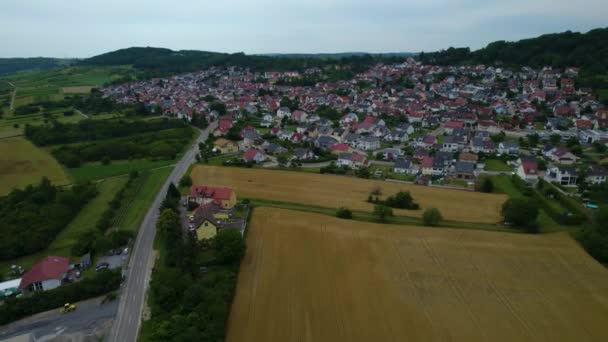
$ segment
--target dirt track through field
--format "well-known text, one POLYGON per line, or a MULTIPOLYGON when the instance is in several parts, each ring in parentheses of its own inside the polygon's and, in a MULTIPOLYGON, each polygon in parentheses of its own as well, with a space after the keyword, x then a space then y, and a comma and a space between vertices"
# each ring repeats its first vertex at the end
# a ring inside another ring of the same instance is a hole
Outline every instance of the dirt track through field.
POLYGON ((464 222, 496 223, 501 220, 500 209, 507 197, 502 195, 453 190, 369 180, 351 177, 283 171, 206 166, 196 166, 192 172, 194 184, 202 184, 231 186, 235 188, 240 198, 255 198, 305 204, 331 208, 346 207, 355 210, 372 212, 373 204, 365 202, 374 188, 378 187, 382 190, 384 197, 394 194, 399 191, 410 191, 415 201, 421 205, 421 210, 394 210, 397 215, 420 217, 426 207, 437 207, 445 219, 464 222))
POLYGON ((270 208, 255 208, 247 237, 248 250, 243 260, 229 323, 228 342, 306 341, 608 341, 608 272, 581 249, 567 234, 531 235, 434 228, 383 225, 339 219, 317 214, 270 208))

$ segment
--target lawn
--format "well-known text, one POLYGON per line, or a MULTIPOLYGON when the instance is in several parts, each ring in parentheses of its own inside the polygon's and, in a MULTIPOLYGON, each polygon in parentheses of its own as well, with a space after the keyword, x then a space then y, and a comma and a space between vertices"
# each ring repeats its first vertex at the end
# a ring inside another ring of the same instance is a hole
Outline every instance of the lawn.
POLYGON ((238 158, 242 157, 240 153, 231 153, 229 154, 221 155, 210 158, 209 159, 207 164, 210 165, 218 166, 222 166, 223 162, 237 158, 238 158))
POLYGON ((489 159, 485 161, 485 170, 488 171, 505 172, 509 172, 513 171, 513 168, 509 166, 504 162, 502 160, 494 159, 489 159))
POLYGON ((48 255, 66 256, 70 256, 72 246, 76 243, 78 236, 86 231, 95 230, 97 222, 105 210, 109 207, 109 203, 117 192, 123 187, 127 180, 127 177, 120 177, 101 182, 98 186, 99 194, 94 198, 83 208, 69 225, 65 227, 46 250, 8 262, 0 262, 0 271, 3 275, 10 269, 10 265, 16 264, 28 269, 36 262, 48 255))
POLYGON ((384 225, 338 219, 322 215, 279 209, 255 208, 247 235, 247 249, 240 268, 235 296, 228 323, 227 341, 448 341, 577 341, 581 339, 599 341, 608 340, 604 319, 608 314, 608 274, 603 266, 592 259, 565 233, 534 235, 384 225))
POLYGON ((100 162, 88 163, 80 167, 67 169, 69 173, 75 182, 98 180, 127 174, 133 171, 140 171, 153 169, 167 166, 175 163, 175 160, 168 160, 152 161, 144 159, 140 159, 136 160, 127 160, 113 161, 107 165, 103 165, 100 162))
POLYGON ((14 137, 10 138, 0 139, 0 196, 8 193, 14 188, 20 188, 40 181, 44 175, 56 184, 66 184, 70 183, 70 179, 61 166, 51 155, 44 150, 37 147, 23 137, 14 137))
POLYGON ((420 204, 422 210, 395 210, 395 214, 401 216, 421 217, 425 208, 434 207, 438 208, 446 219, 454 221, 488 223, 495 224, 501 220, 500 208, 508 196, 456 190, 452 190, 405 184, 400 184, 342 176, 314 174, 310 173, 227 167, 227 168, 198 165, 193 168, 192 175, 194 184, 202 184, 231 186, 236 189, 239 197, 272 200, 318 206, 328 208, 348 207, 352 210, 369 212, 373 210, 374 205, 366 201, 374 187, 380 187, 384 197, 400 191, 410 191, 414 200, 420 204))
MULTIPOLYGON (((507 195, 511 198, 523 198, 524 196, 514 185, 511 180, 510 176, 502 175, 491 177, 494 185, 494 191, 497 193, 502 193, 507 195)), ((559 231, 567 228, 563 226, 554 221, 544 210, 540 209, 538 220, 542 231, 544 232, 559 231)), ((555 204, 559 205, 559 203, 553 203, 555 204)))
POLYGON ((132 192, 127 194, 132 199, 129 201, 122 201, 128 203, 128 206, 123 206, 120 210, 117 217, 117 223, 120 229, 132 231, 136 234, 145 215, 162 186, 173 169, 168 167, 143 172, 140 177, 142 178, 132 192))

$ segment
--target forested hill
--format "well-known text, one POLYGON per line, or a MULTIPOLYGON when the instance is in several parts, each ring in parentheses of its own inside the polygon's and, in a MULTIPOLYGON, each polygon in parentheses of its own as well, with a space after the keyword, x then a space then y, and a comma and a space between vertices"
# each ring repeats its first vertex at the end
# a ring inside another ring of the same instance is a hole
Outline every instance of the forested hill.
POLYGON ((145 72, 162 74, 194 71, 213 66, 233 66, 248 67, 257 71, 273 71, 302 70, 312 67, 324 67, 330 65, 347 65, 355 69, 369 66, 377 62, 391 62, 403 60, 407 57, 390 55, 386 56, 365 54, 346 56, 337 58, 304 56, 275 56, 247 55, 243 53, 223 53, 189 50, 175 51, 163 48, 141 47, 131 47, 95 56, 81 61, 82 65, 132 65, 137 69, 145 72))
POLYGON ((600 28, 584 33, 573 32, 569 31, 561 33, 541 35, 535 38, 521 40, 516 42, 496 41, 479 50, 472 51, 468 48, 451 48, 437 52, 429 53, 422 53, 419 57, 422 62, 439 65, 472 64, 483 64, 492 65, 503 64, 509 66, 523 66, 540 67, 545 66, 562 67, 575 66, 583 68, 586 72, 603 73, 608 72, 608 28, 600 28))
POLYGON ((38 69, 48 69, 60 66, 69 65, 75 61, 72 59, 62 59, 54 58, 38 57, 33 58, 0 58, 0 75, 3 75, 21 71, 31 70, 38 69))

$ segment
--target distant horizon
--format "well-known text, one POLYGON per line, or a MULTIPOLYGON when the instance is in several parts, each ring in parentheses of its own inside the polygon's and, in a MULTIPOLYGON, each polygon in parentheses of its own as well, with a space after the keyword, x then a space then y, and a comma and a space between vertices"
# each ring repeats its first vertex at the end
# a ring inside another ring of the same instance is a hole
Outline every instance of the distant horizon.
POLYGON ((575 2, 564 0, 515 0, 509 1, 447 0, 312 0, 304 2, 297 0, 232 0, 228 1, 194 0, 175 0, 169 3, 161 0, 123 0, 89 1, 76 4, 68 0, 2 0, 0 4, 0 20, 3 24, 0 33, 0 57, 48 56, 54 58, 85 58, 131 46, 159 46, 177 50, 189 49, 233 53, 242 51, 249 55, 287 53, 339 53, 345 51, 366 51, 370 53, 436 51, 450 47, 468 47, 475 50, 497 40, 514 41, 546 34, 568 31, 585 32, 597 27, 605 27, 608 8, 604 0, 582 0, 575 2))
MULTIPOLYGON (((249 56, 269 56, 267 57, 286 55, 330 55, 353 54, 383 55, 388 54, 409 54, 414 55, 419 54, 423 51, 415 52, 404 51, 400 52, 393 51, 385 52, 348 51, 338 52, 279 52, 257 53, 246 53, 242 51, 230 52, 215 51, 202 49, 181 49, 177 50, 158 46, 128 46, 130 47, 120 48, 95 55, 84 57, 66 57, 44 56, 16 56, 0 57, 0 59, 13 59, 22 58, 22 59, 35 58, 70 59, 77 59, 81 60, 116 51, 131 48, 154 48, 169 49, 175 51, 202 51, 216 53, 223 53, 228 54, 243 53, 249 56)), ((433 51, 424 51, 424 53, 433 51)))

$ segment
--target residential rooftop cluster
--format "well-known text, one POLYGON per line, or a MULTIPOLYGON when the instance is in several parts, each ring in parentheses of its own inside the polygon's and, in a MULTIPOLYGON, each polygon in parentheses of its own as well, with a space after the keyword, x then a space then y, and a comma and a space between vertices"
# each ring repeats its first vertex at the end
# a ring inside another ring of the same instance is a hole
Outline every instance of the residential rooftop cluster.
POLYGON ((406 62, 391 65, 379 64, 351 79, 334 82, 323 81, 326 70, 313 68, 297 72, 254 72, 236 67, 208 69, 193 73, 110 86, 102 90, 104 95, 119 103, 143 102, 151 110, 189 121, 217 122, 214 152, 237 155, 245 162, 271 167, 293 165, 306 168, 306 163, 332 162, 333 167, 359 169, 380 165, 391 168, 390 173, 398 176, 457 179, 472 183, 482 173, 511 172, 532 183, 539 176, 566 186, 577 185, 581 179, 594 183, 605 182, 607 173, 602 165, 603 151, 608 144, 608 111, 593 94, 592 89, 576 87, 577 68, 556 69, 548 67, 537 70, 527 67, 512 69, 481 65, 450 67, 425 65, 410 58, 406 62), (506 168, 495 171, 485 163, 489 160, 502 162, 506 168))

